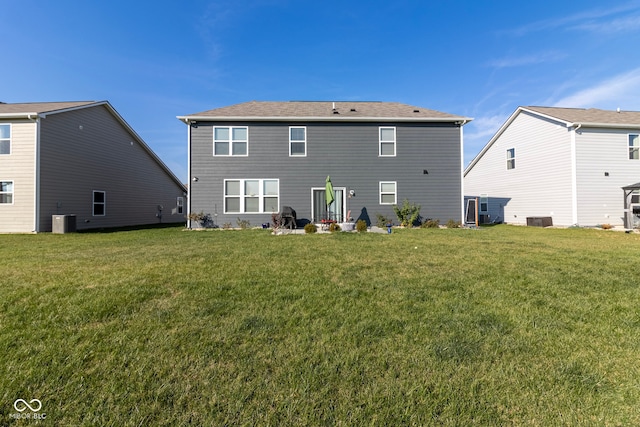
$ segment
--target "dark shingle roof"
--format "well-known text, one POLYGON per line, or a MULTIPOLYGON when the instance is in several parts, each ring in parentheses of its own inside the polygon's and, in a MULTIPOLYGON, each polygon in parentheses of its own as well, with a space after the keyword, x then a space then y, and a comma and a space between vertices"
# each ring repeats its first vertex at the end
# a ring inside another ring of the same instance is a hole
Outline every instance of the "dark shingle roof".
POLYGON ((307 119, 330 120, 345 120, 388 119, 438 121, 456 121, 460 120, 467 121, 472 119, 442 112, 394 102, 346 102, 312 101, 264 102, 253 101, 205 111, 178 118, 185 119, 252 119, 256 120, 275 119, 307 119))
POLYGON ((0 103, 0 115, 23 114, 35 113, 37 114, 48 113, 59 110, 63 110, 87 105, 94 104, 96 101, 78 101, 74 102, 47 102, 25 103, 0 103))
POLYGON ((640 112, 634 111, 626 111, 604 110, 592 108, 588 109, 574 108, 544 107, 531 106, 522 108, 529 110, 556 118, 570 123, 583 124, 599 124, 622 125, 640 125, 640 112))

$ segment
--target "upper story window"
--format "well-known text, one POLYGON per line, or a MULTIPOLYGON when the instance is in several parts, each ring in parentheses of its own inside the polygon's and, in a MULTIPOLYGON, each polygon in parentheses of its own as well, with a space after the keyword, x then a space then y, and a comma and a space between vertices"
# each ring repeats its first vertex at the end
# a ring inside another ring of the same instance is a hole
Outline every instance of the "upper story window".
POLYGON ((13 181, 0 181, 0 204, 13 204, 13 181))
POLYGON ((93 208, 92 212, 93 216, 106 216, 106 191, 97 191, 93 190, 93 208))
POLYGON ((397 204, 397 182, 380 182, 379 185, 380 204, 392 205, 397 204))
POLYGON ((214 127, 214 141, 213 156, 248 156, 248 127, 214 127))
POLYGON ((289 156, 306 156, 306 127, 290 127, 289 130, 289 156))
POLYGON ((636 160, 640 160, 640 136, 636 134, 630 134, 628 138, 629 150, 629 159, 636 160))
POLYGON ((379 127, 379 156, 396 156, 396 127, 379 127))
POLYGON ((224 181, 224 213, 273 213, 279 211, 279 180, 275 179, 232 179, 224 181))
POLYGON ((11 154, 11 124, 0 124, 0 154, 11 154))
POLYGON ((515 148, 512 148, 507 150, 507 170, 514 169, 515 169, 515 148))

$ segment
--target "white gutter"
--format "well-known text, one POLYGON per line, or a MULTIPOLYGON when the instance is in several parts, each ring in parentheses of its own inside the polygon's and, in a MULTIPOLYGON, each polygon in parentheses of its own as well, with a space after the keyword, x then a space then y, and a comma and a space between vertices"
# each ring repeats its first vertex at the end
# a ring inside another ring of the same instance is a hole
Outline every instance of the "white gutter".
POLYGON ((33 120, 33 119, 38 117, 38 113, 36 112, 28 112, 26 113, 0 113, 0 119, 10 118, 21 119, 26 119, 33 120))
POLYGON ((600 123, 569 123, 569 127, 573 126, 578 128, 582 127, 597 128, 603 128, 624 129, 640 129, 640 123, 630 124, 622 124, 600 123))

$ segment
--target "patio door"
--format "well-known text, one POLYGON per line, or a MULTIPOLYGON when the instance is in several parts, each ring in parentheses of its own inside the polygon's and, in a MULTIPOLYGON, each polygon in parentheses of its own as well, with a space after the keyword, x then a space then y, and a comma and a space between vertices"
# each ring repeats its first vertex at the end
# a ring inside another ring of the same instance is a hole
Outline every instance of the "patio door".
POLYGON ((335 200, 329 207, 328 212, 327 210, 325 194, 325 188, 312 188, 312 222, 318 223, 323 219, 331 219, 340 222, 344 222, 345 208, 346 201, 345 196, 346 188, 342 187, 334 187, 334 193, 335 200))

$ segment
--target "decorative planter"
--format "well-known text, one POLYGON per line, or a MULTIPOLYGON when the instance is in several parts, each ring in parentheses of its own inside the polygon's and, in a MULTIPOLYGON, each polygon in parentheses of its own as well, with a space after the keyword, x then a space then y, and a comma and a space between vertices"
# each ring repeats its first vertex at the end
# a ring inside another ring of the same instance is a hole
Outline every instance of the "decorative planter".
POLYGON ((341 223, 339 224, 341 228, 342 231, 353 231, 355 228, 355 223, 351 222, 344 222, 346 223, 341 223))

